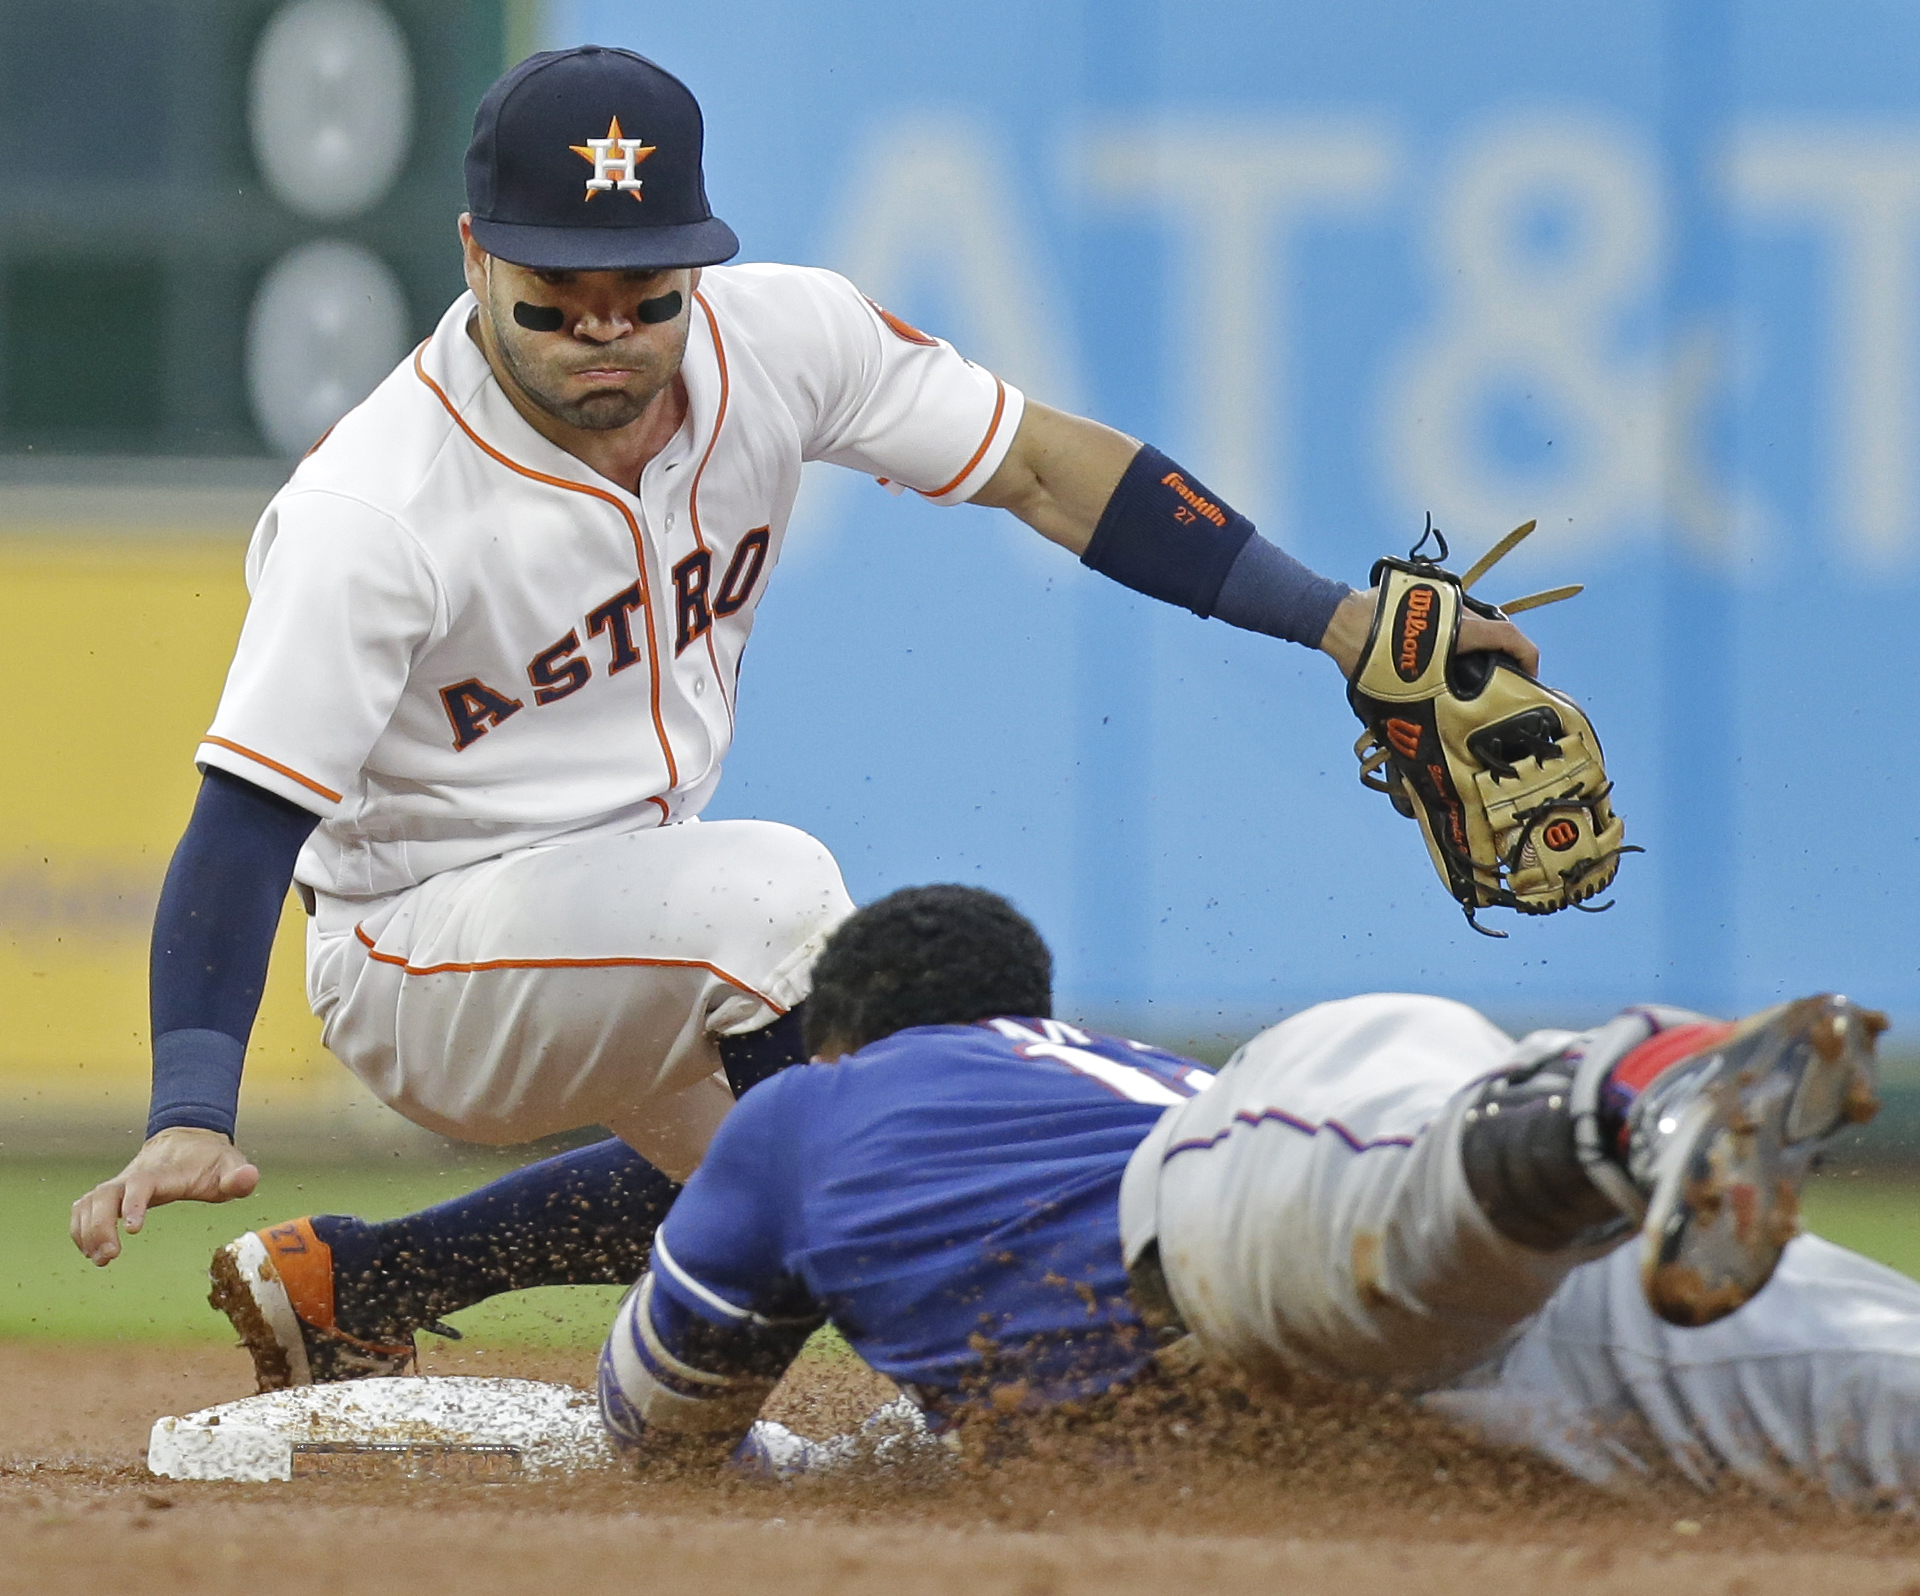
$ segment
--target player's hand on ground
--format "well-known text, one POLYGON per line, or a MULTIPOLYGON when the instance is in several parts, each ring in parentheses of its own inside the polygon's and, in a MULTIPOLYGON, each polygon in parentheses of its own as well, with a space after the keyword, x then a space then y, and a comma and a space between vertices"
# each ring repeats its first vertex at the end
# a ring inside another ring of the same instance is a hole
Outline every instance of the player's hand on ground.
POLYGON ((142 1229, 149 1209, 174 1201, 224 1202, 250 1195, 258 1185, 259 1171, 227 1137, 209 1130, 175 1126, 151 1136, 121 1173, 97 1186, 73 1204, 69 1231, 76 1246, 98 1267, 110 1263, 121 1252, 120 1225, 132 1234, 142 1229))
MULTIPOLYGON (((1370 631, 1378 601, 1378 589, 1351 592, 1338 606, 1318 647, 1336 661, 1344 677, 1351 678, 1370 631)), ((1503 652, 1513 657, 1530 677, 1538 674, 1539 650, 1512 621, 1491 619, 1462 608, 1456 650, 1463 653, 1484 650, 1503 652)))

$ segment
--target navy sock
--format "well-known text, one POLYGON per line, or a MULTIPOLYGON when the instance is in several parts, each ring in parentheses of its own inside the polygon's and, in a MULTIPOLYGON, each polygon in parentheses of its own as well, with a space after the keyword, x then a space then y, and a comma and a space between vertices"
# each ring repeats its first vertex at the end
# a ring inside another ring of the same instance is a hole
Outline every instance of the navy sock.
POLYGON ((633 1283, 646 1268, 655 1231, 681 1188, 618 1139, 610 1139, 524 1167, 457 1199, 378 1224, 336 1214, 313 1217, 314 1232, 334 1251, 337 1327, 361 1338, 403 1340, 417 1327, 502 1292, 551 1285, 633 1283))
MULTIPOLYGON (((633 1283, 647 1266, 653 1235, 681 1188, 616 1138, 526 1166, 464 1196, 394 1220, 376 1223, 339 1215, 313 1216, 314 1232, 333 1250, 338 1327, 361 1338, 404 1340, 415 1328, 502 1292, 552 1285, 633 1283)), ((736 1097, 787 1066, 804 1060, 803 1003, 754 1033, 717 1038, 725 1072, 736 1097)))
POLYGON ((807 1058, 803 1035, 805 1002, 796 1005, 769 1025, 743 1035, 718 1037, 717 1042, 726 1076, 737 1100, 750 1088, 792 1064, 805 1062, 807 1058))

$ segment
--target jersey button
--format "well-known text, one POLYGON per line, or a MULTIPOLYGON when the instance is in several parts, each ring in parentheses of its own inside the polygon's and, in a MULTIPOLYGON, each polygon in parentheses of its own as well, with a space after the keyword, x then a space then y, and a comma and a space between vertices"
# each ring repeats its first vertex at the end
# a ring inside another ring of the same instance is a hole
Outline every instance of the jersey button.
POLYGON ((704 678, 696 678, 694 683, 693 690, 696 696, 704 695, 704 678))

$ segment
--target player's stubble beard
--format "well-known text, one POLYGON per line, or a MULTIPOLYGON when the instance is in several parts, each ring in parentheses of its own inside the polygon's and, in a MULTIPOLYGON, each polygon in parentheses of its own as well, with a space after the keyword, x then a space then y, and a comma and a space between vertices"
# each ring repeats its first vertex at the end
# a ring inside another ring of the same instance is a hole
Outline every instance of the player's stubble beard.
POLYGON ((672 321, 606 344, 593 344, 522 330, 513 319, 511 292, 495 285, 489 272, 486 312, 492 343, 502 365, 531 404, 567 426, 590 432, 614 432, 639 420, 680 370, 690 327, 688 308, 672 321), (563 390, 566 379, 582 370, 610 367, 634 371, 634 381, 620 389, 602 390, 581 399, 570 399, 563 390))

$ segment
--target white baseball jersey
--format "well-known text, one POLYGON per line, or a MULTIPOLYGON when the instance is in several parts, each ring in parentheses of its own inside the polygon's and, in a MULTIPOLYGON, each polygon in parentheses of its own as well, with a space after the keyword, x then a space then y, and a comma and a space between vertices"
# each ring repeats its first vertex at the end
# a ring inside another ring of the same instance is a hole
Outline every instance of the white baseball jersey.
POLYGON ((739 661, 792 509, 804 461, 827 460, 909 487, 942 504, 966 501, 999 467, 1024 412, 1020 392, 884 312, 831 272, 771 264, 708 268, 693 301, 684 369, 689 415, 631 492, 546 440, 514 409, 467 330, 476 302, 463 294, 427 341, 309 455, 263 513, 246 559, 251 604, 214 722, 195 755, 323 816, 295 872, 307 885, 342 896, 377 896, 525 845, 658 825, 695 816, 714 791, 731 738, 739 661))

